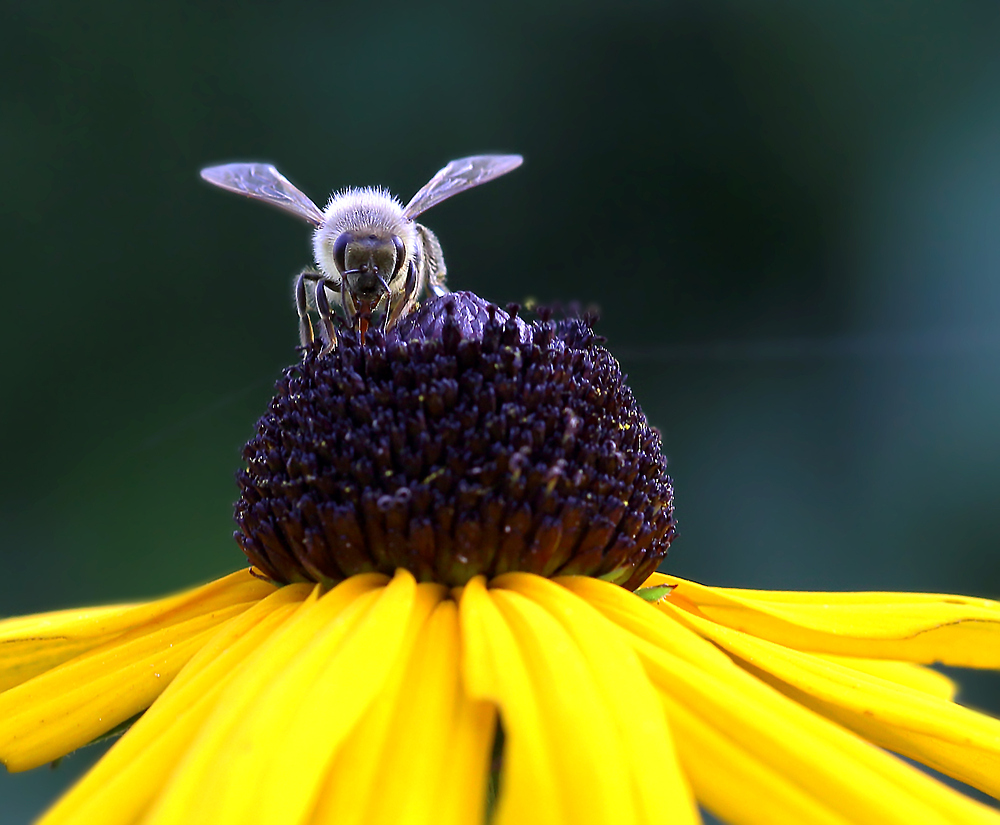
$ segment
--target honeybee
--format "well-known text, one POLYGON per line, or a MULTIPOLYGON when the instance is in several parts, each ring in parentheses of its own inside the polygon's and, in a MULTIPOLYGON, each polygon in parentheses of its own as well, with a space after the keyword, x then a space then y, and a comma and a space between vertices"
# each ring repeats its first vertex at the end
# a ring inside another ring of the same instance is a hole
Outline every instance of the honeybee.
POLYGON ((449 197, 512 171, 523 163, 520 155, 481 155, 451 161, 414 195, 405 207, 384 188, 350 188, 334 193, 323 211, 270 164, 236 163, 204 168, 201 178, 228 191, 262 200, 306 220, 315 227, 313 249, 316 268, 305 268, 296 279, 295 294, 301 344, 306 348, 314 342, 314 333, 309 313, 310 303, 320 319, 320 336, 325 352, 335 347, 337 339, 330 299, 341 307, 349 323, 364 335, 372 315, 382 306, 381 326, 384 333, 415 306, 426 290, 435 296, 447 294, 445 263, 436 235, 413 218, 449 197))

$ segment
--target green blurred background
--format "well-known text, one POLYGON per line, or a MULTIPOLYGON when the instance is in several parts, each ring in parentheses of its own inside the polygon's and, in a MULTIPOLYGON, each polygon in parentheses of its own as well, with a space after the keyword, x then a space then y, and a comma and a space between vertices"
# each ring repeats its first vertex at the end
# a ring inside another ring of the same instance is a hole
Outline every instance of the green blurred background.
MULTIPOLYGON (((680 532, 667 569, 708 583, 771 588, 929 590, 1000 596, 1000 4, 981 2, 549 2, 491 5, 297 3, 10 2, 0 7, 3 288, 0 422, 8 464, 0 482, 0 615, 151 596, 210 579, 244 564, 232 537, 233 473, 280 368, 297 357, 291 278, 309 259, 309 228, 280 213, 206 186, 196 174, 206 164, 237 160, 270 160, 318 202, 343 185, 384 184, 405 200, 449 159, 480 152, 521 152, 526 164, 511 176, 437 207, 425 216, 446 250, 451 284, 500 302, 535 298, 600 304, 606 334, 650 419, 661 428, 676 485, 680 532)), ((0 778, 0 821, 25 823, 98 754, 92 748, 54 769, 0 778)), ((968 679, 965 701, 1000 713, 1000 681, 990 675, 968 679)))

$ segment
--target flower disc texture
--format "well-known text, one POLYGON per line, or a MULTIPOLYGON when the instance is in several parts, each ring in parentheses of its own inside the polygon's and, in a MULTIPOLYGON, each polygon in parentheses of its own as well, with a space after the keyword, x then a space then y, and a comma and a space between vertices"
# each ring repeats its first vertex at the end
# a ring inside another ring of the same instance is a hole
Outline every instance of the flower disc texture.
POLYGON ((347 332, 329 355, 309 354, 303 363, 288 370, 244 455, 248 466, 239 476, 242 495, 236 507, 237 539, 252 563, 274 580, 335 582, 358 573, 408 569, 420 580, 460 586, 476 575, 523 571, 545 575, 592 574, 634 589, 662 562, 674 533, 673 493, 657 431, 648 425, 614 359, 583 320, 524 322, 468 292, 437 298, 406 318, 385 337, 370 333, 363 343, 347 332))

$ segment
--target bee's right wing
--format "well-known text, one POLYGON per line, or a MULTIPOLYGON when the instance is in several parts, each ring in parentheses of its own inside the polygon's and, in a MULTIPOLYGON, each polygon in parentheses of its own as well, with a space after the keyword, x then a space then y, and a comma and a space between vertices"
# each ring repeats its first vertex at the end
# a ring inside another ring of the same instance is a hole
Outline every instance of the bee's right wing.
POLYGON ((522 164, 523 158, 519 155, 484 155, 464 158, 452 161, 436 173, 434 177, 418 191, 404 209, 404 216, 411 219, 451 196, 491 180, 515 169, 522 164))
POLYGON ((289 181, 272 165, 255 163, 234 163, 206 168, 199 173, 203 179, 219 187, 238 194, 264 201, 304 219, 315 226, 319 226, 323 220, 323 214, 315 204, 289 181))

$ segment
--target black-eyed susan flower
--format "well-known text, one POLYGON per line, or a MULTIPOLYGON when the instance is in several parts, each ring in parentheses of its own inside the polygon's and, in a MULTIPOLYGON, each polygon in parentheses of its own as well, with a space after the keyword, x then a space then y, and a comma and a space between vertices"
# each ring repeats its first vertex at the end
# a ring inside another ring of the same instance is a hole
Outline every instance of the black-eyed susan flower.
POLYGON ((954 703, 954 684, 926 664, 1000 668, 1000 604, 981 599, 925 594, 764 592, 711 588, 656 573, 674 533, 672 490, 656 431, 648 426, 612 359, 582 321, 524 323, 466 293, 433 302, 399 324, 389 338, 343 336, 338 350, 288 369, 244 456, 236 534, 253 568, 153 603, 60 612, 0 622, 0 758, 14 772, 46 763, 139 716, 103 759, 42 818, 43 823, 267 824, 360 823, 693 823, 700 804, 732 823, 1000 823, 1000 813, 945 786, 891 753, 910 757, 995 796, 1000 792, 1000 722, 954 703))

